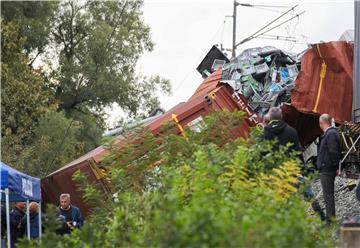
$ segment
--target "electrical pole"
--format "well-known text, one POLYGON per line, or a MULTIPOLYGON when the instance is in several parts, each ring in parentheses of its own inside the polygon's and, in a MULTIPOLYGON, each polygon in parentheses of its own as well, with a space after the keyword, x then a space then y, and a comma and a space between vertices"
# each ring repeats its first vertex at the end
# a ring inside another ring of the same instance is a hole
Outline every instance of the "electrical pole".
POLYGON ((232 58, 235 58, 236 56, 236 51, 235 53, 236 47, 236 23, 237 7, 238 3, 234 0, 233 7, 233 32, 232 49, 232 58))
POLYGON ((235 0, 233 2, 233 15, 229 16, 225 16, 233 18, 233 22, 232 43, 232 48, 230 49, 223 49, 222 45, 221 51, 222 50, 231 50, 232 52, 232 58, 236 58, 236 48, 240 45, 254 38, 258 38, 259 36, 264 34, 274 29, 295 18, 304 13, 304 11, 283 22, 274 27, 271 28, 256 36, 255 35, 257 34, 261 31, 266 28, 279 19, 287 14, 291 11, 295 9, 298 5, 296 5, 293 7, 288 6, 262 5, 255 5, 247 3, 240 3, 235 0), (280 8, 288 8, 288 10, 284 12, 278 17, 249 37, 237 44, 236 41, 236 31, 237 11, 237 7, 239 6, 255 8, 258 7, 267 8, 271 7, 280 8))

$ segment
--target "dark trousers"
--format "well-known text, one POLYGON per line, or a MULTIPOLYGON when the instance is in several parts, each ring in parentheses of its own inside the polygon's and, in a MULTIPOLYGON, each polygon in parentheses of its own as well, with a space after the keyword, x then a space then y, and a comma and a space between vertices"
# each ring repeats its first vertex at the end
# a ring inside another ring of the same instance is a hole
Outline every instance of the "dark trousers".
POLYGON ((322 187, 325 204, 326 216, 326 220, 330 222, 332 220, 331 219, 335 218, 335 208, 334 187, 334 183, 336 175, 336 172, 321 172, 320 175, 320 179, 322 187))
POLYGON ((314 194, 311 188, 312 187, 308 187, 304 192, 304 196, 305 200, 310 201, 311 203, 312 208, 314 212, 318 214, 320 217, 321 221, 325 221, 325 214, 322 209, 317 199, 314 199, 314 194))

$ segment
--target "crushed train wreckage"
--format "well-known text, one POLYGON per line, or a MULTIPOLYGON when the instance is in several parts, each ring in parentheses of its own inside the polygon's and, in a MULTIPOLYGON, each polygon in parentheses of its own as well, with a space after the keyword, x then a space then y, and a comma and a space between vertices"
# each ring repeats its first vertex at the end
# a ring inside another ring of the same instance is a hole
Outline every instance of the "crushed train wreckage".
MULTIPOLYGON (((281 106, 285 121, 295 128, 298 132, 301 143, 305 147, 313 147, 312 143, 321 133, 318 123, 318 116, 322 113, 330 113, 338 124, 344 124, 351 119, 352 96, 353 44, 345 41, 334 41, 336 42, 321 43, 313 45, 300 54, 294 54, 269 46, 244 50, 239 56, 230 60, 214 45, 197 68, 204 80, 188 100, 177 105, 164 113, 142 122, 142 126, 146 128, 155 135, 161 134, 161 126, 176 115, 176 122, 183 127, 196 128, 196 123, 200 123, 203 117, 213 111, 224 109, 232 111, 241 110, 247 113, 246 117, 237 130, 237 136, 246 137, 249 133, 250 128, 260 123, 264 114, 273 106, 281 106)), ((105 177, 106 171, 102 164, 103 159, 108 153, 106 146, 100 146, 42 179, 42 191, 44 202, 57 204, 58 195, 63 192, 68 192, 75 197, 71 200, 87 214, 88 208, 82 200, 76 185, 72 180, 72 175, 77 169, 86 174, 89 182, 96 185, 106 193, 110 193, 110 187, 105 177)), ((115 142, 120 149, 128 142, 126 137, 123 133, 109 132, 113 135, 118 135, 115 142)), ((348 158, 360 160, 360 147, 355 147, 348 158)), ((182 135, 181 130, 174 130, 175 134, 182 135)), ((349 166, 354 165, 350 161, 349 166)))
POLYGON ((299 54, 295 54, 280 50, 271 46, 252 48, 245 50, 235 58, 228 60, 214 45, 197 69, 204 77, 217 70, 222 69, 220 84, 227 84, 232 87, 234 93, 242 95, 247 99, 247 103, 260 118, 267 112, 270 107, 283 105, 285 103, 289 103, 297 110, 303 113, 314 114, 329 113, 339 124, 351 120, 352 89, 353 75, 353 44, 343 41, 316 44, 299 54), (209 61, 213 61, 211 67, 209 61))
POLYGON ((291 97, 291 91, 295 86, 295 80, 299 70, 300 64, 295 54, 290 54, 275 48, 276 47, 269 47, 247 49, 238 56, 222 66, 222 78, 221 83, 229 84, 237 94, 241 94, 246 97, 249 105, 255 113, 262 117, 267 112, 270 107, 277 106, 284 102, 289 102, 291 97))

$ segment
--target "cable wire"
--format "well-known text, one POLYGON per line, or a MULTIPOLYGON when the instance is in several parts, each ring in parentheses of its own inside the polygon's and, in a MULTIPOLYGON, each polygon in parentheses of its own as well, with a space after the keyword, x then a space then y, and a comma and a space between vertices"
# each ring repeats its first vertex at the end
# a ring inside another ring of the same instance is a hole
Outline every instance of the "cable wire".
POLYGON ((244 43, 249 40, 253 39, 254 36, 271 25, 278 20, 287 14, 291 11, 295 9, 298 5, 296 5, 290 9, 273 20, 264 26, 254 33, 248 37, 244 39, 235 46, 235 48, 239 45, 244 43))
POLYGON ((246 7, 250 7, 257 8, 255 7, 270 8, 291 8, 291 6, 279 5, 257 5, 245 4, 239 3, 240 6, 246 7))
POLYGON ((280 13, 285 13, 285 11, 281 11, 273 9, 269 9, 261 7, 254 7, 254 9, 257 9, 271 12, 280 13))
POLYGON ((254 37, 256 37, 260 35, 266 34, 266 33, 271 31, 288 22, 292 20, 293 19, 298 17, 304 13, 306 12, 304 11, 300 13, 281 23, 271 28, 266 31, 265 31, 262 33, 254 37))

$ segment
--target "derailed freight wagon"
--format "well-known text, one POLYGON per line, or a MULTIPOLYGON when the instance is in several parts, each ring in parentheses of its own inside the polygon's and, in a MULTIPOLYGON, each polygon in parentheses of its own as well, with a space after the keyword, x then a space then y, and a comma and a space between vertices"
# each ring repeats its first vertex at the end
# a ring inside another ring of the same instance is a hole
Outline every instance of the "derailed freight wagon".
MULTIPOLYGON (((237 130, 236 136, 246 137, 251 127, 259 124, 262 116, 271 106, 282 106, 284 114, 284 119, 298 131, 301 142, 305 147, 315 140, 321 133, 318 124, 318 115, 326 112, 334 116, 336 123, 343 123, 350 120, 351 116, 352 88, 352 74, 353 46, 346 42, 328 42, 314 45, 303 54, 301 61, 292 55, 271 47, 251 49, 246 50, 236 58, 230 61, 214 46, 198 67, 198 71, 206 78, 187 102, 180 103, 165 113, 143 125, 155 135, 161 134, 161 125, 175 117, 179 124, 183 127, 192 125, 211 112, 217 110, 226 109, 231 111, 240 110, 246 112, 246 117, 237 130)), ((72 194, 72 201, 81 208, 84 213, 88 213, 88 208, 81 199, 81 195, 72 179, 72 175, 77 169, 85 173, 90 183, 95 184, 106 193, 111 191, 102 171, 102 160, 108 152, 105 147, 99 147, 48 176, 42 180, 42 187, 43 197, 47 203, 58 204, 58 197, 60 193, 65 192, 72 194)), ((120 135, 116 139, 120 148, 127 142, 126 138, 120 135)), ((177 129, 177 134, 181 136, 181 130, 177 129)))
MULTIPOLYGON (((248 114, 239 127, 235 131, 237 136, 247 137, 250 128, 258 124, 260 119, 250 110, 243 98, 233 94, 232 88, 227 85, 220 84, 221 76, 221 68, 206 79, 198 88, 194 94, 187 102, 180 103, 173 108, 143 126, 156 135, 160 134, 162 124, 176 116, 178 123, 183 127, 190 126, 211 112, 217 110, 226 109, 231 111, 242 110, 248 114)), ((106 193, 110 193, 110 186, 105 177, 105 168, 102 167, 102 160, 109 152, 104 146, 100 146, 74 161, 54 172, 42 179, 42 191, 44 202, 58 205, 58 198, 61 193, 65 192, 71 194, 72 202, 80 208, 85 215, 89 213, 89 209, 83 201, 82 196, 76 184, 72 179, 73 173, 79 170, 86 175, 88 181, 106 193)), ((127 140, 124 136, 120 135, 116 138, 115 145, 120 148, 126 144, 127 140)), ((181 130, 175 129, 176 134, 181 135, 181 130)))
POLYGON ((352 117, 352 111, 353 89, 353 55, 354 48, 353 43, 342 41, 334 42, 322 43, 313 45, 303 56, 301 60, 301 69, 296 79, 295 87, 292 91, 291 96, 291 107, 289 104, 282 106, 285 113, 285 120, 297 130, 301 140, 304 145, 308 145, 318 137, 322 132, 318 126, 318 118, 320 114, 327 113, 331 115, 336 123, 336 126, 341 138, 343 158, 339 171, 343 177, 358 178, 360 174, 360 142, 356 143, 356 139, 360 138, 360 123, 351 123, 352 117))

